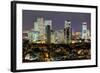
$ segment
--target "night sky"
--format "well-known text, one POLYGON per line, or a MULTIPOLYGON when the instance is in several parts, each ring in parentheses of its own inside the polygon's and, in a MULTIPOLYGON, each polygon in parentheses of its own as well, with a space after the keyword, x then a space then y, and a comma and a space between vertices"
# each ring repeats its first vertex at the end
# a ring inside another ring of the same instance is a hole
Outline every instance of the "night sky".
POLYGON ((74 13, 70 12, 62 12, 48 11, 41 11, 27 10, 23 10, 22 15, 23 13, 23 20, 22 18, 23 22, 23 31, 33 29, 34 27, 34 23, 37 19, 38 18, 43 17, 45 21, 46 20, 52 20, 53 28, 53 30, 57 30, 65 28, 64 27, 65 20, 70 20, 71 21, 72 29, 72 30, 76 32, 77 31, 81 32, 82 28, 82 22, 87 22, 88 29, 90 29, 91 21, 90 22, 91 18, 91 14, 89 13, 80 13, 72 12, 74 13))

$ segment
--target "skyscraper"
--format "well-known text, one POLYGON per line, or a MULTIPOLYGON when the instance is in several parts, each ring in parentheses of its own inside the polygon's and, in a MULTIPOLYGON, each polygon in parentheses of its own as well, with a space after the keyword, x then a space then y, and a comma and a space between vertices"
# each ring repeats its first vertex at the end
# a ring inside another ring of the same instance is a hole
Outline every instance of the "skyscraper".
POLYGON ((39 37, 40 41, 44 43, 45 43, 45 28, 44 19, 42 18, 37 18, 37 22, 39 31, 40 32, 39 37))
POLYGON ((87 28, 87 24, 88 23, 84 22, 82 24, 82 39, 86 40, 87 38, 88 40, 88 35, 87 28))
POLYGON ((46 38, 48 39, 46 39, 48 44, 52 43, 51 42, 51 36, 52 24, 52 20, 45 20, 44 22, 46 31, 45 29, 46 38))
POLYGON ((65 42, 66 44, 70 44, 71 42, 72 37, 71 39, 72 36, 72 33, 71 22, 72 21, 68 20, 66 22, 65 20, 64 31, 64 36, 65 42))
POLYGON ((46 28, 46 34, 47 40, 46 38, 46 43, 49 44, 51 43, 51 36, 50 25, 47 25, 46 28))

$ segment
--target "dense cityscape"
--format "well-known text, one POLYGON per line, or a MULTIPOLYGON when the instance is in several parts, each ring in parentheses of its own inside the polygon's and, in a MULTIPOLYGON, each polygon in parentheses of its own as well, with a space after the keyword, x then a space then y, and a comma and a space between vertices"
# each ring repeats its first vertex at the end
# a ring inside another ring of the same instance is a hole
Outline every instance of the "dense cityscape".
POLYGON ((35 22, 34 23, 34 28, 31 29, 27 31, 23 31, 23 62, 40 62, 55 61, 59 61, 76 60, 82 60, 91 59, 91 38, 90 29, 88 29, 87 22, 85 22, 85 21, 81 23, 82 27, 81 25, 82 30, 77 32, 75 31, 73 31, 73 29, 71 25, 71 20, 64 20, 64 25, 63 23, 64 27, 62 29, 58 30, 54 30, 53 27, 52 20, 47 20, 42 17, 37 17, 35 22))

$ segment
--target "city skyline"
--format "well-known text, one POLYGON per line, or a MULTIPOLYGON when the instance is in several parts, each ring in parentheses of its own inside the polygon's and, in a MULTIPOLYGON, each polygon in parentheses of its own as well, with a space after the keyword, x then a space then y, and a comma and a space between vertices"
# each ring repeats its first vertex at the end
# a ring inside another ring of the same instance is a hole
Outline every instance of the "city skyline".
POLYGON ((23 63, 32 62, 42 62, 55 61, 59 61, 76 60, 91 59, 91 43, 90 26, 91 22, 90 24, 91 15, 88 13, 78 13, 72 12, 74 13, 68 12, 60 12, 42 11, 37 11, 23 10, 23 33, 22 31, 23 36, 22 41, 23 39, 23 63), (25 31, 27 32, 24 32, 25 31))
POLYGON ((91 22, 90 24, 90 20, 91 16, 90 13, 78 13, 72 12, 74 13, 70 12, 57 12, 51 11, 53 12, 49 11, 39 11, 27 10, 23 10, 23 31, 29 30, 34 28, 34 22, 35 22, 37 18, 43 18, 45 20, 52 20, 53 30, 59 30, 64 28, 64 24, 66 20, 70 20, 71 21, 71 25, 73 29, 73 31, 78 32, 76 31, 80 31, 81 33, 82 27, 82 22, 87 22, 87 26, 89 30, 91 29, 90 26, 91 22))

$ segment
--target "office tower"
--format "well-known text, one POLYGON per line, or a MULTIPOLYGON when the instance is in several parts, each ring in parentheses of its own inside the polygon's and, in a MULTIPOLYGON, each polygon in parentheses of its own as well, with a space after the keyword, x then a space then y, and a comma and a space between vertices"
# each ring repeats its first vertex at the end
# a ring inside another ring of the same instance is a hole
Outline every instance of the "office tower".
POLYGON ((45 26, 45 30, 46 28, 45 33, 45 34, 47 38, 47 43, 51 43, 51 39, 52 40, 54 36, 53 35, 51 32, 52 30, 52 20, 45 20, 44 22, 45 26), (52 36, 52 39, 51 38, 52 36))
POLYGON ((40 33, 39 36, 39 40, 40 38, 41 43, 45 43, 45 37, 46 39, 45 34, 45 28, 44 19, 42 18, 37 18, 37 23, 35 24, 38 24, 38 28, 40 33))
POLYGON ((87 38, 88 40, 87 28, 87 24, 88 23, 84 22, 82 24, 82 39, 86 40, 87 38))
POLYGON ((46 28, 46 43, 49 44, 51 43, 51 34, 50 25, 47 25, 46 28))
POLYGON ((67 20, 66 22, 65 20, 64 31, 64 36, 65 42, 66 44, 70 44, 71 43, 72 35, 72 30, 71 25, 71 21, 67 20))

